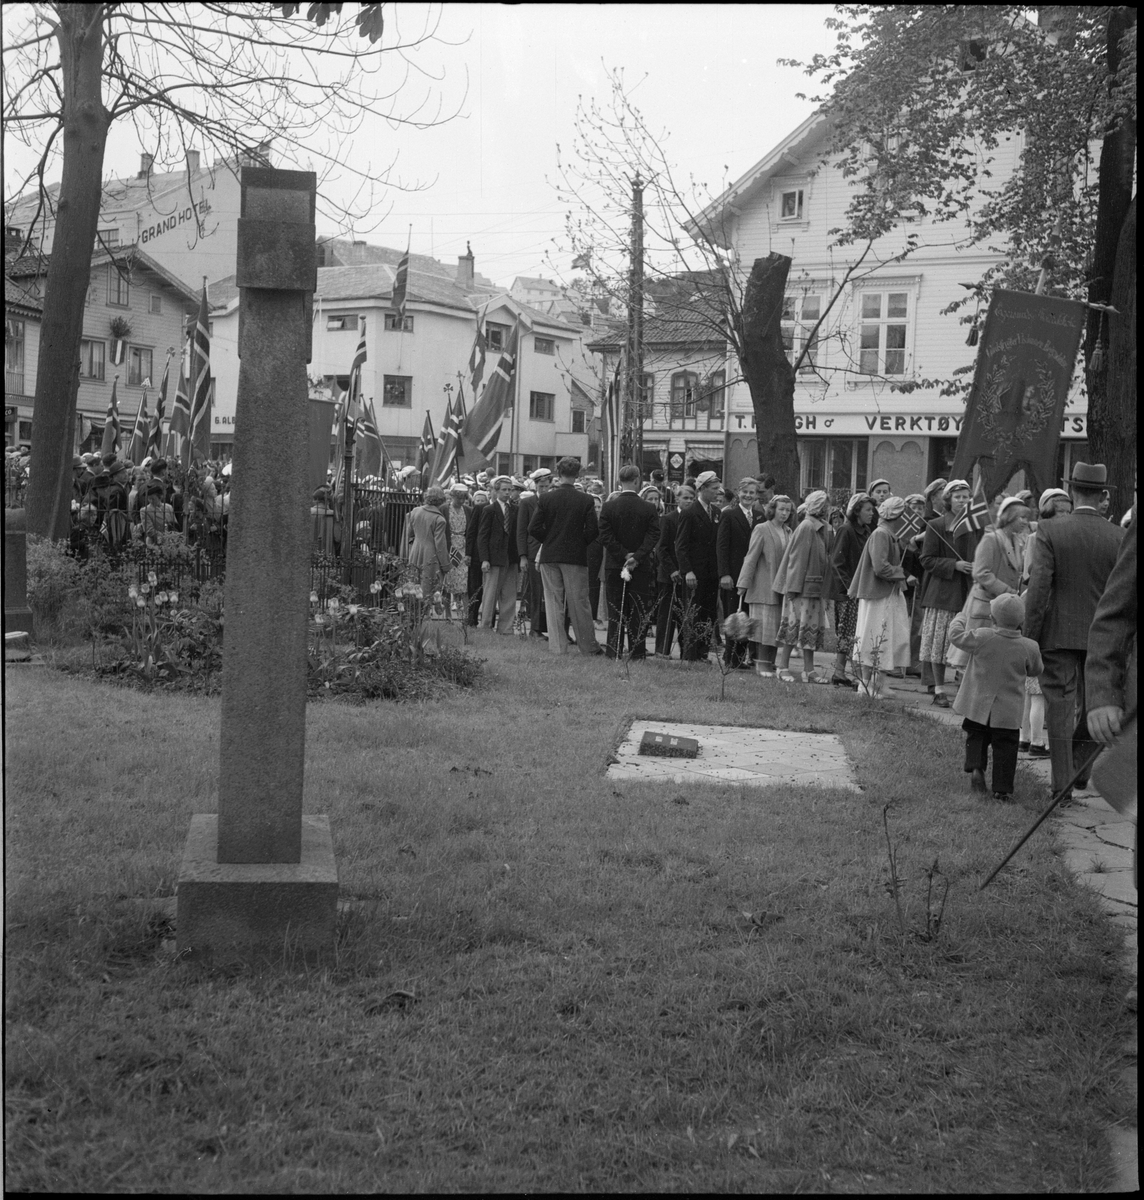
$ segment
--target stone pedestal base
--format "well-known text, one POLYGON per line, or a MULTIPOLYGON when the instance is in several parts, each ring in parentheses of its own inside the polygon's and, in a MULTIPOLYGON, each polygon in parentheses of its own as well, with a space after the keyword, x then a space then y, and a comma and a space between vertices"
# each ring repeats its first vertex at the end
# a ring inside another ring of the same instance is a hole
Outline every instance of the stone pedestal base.
POLYGON ((310 962, 334 954, 338 883, 328 815, 303 815, 301 862, 279 864, 218 862, 218 817, 214 814, 194 814, 191 820, 178 882, 176 928, 177 950, 181 956, 210 962, 287 962, 300 957, 310 962))

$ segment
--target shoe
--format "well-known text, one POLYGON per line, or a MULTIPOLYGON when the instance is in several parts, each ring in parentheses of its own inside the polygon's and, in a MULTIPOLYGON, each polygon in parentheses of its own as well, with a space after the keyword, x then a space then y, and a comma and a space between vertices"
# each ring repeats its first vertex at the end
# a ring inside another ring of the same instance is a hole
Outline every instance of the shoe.
POLYGON ((762 667, 756 667, 756 674, 762 678, 775 678, 776 674, 776 670, 762 667))
POLYGON ((781 683, 792 684, 796 682, 795 676, 788 669, 780 669, 776 671, 776 676, 781 683))
POLYGON ((970 774, 970 786, 972 791, 984 793, 987 790, 984 773, 981 769, 973 769, 970 774))
POLYGON ((1010 792, 995 792, 993 794, 993 798, 998 801, 1004 803, 1011 802, 1013 798, 1013 794, 1010 792))
POLYGON ((801 680, 804 684, 808 684, 824 686, 829 686, 829 682, 827 679, 817 675, 812 672, 801 672, 801 680))
POLYGON ((1028 753, 1030 749, 1030 741, 1019 741, 1018 745, 1019 753, 1028 753))
POLYGON ((830 681, 833 686, 838 687, 845 687, 853 690, 857 690, 859 685, 857 681, 842 673, 834 672, 830 681))
POLYGON ((1048 758, 1051 756, 1050 751, 1046 746, 1034 744, 1030 746, 1028 751, 1031 757, 1036 758, 1048 758))
POLYGON ((944 709, 951 709, 952 703, 947 695, 943 693, 935 693, 932 701, 932 705, 944 709))
POLYGON ((904 674, 908 677, 921 678, 921 671, 920 667, 907 667, 904 674))

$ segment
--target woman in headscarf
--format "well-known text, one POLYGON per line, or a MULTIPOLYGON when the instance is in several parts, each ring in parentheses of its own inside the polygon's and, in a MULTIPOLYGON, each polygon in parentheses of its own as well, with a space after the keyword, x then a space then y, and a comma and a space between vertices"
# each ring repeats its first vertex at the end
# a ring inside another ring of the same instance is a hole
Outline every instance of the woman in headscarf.
POLYGON ((902 550, 897 537, 906 503, 901 498, 890 496, 878 508, 879 523, 867 540, 848 592, 850 598, 859 601, 855 638, 855 656, 860 664, 863 686, 867 694, 878 699, 891 698, 883 683, 885 674, 897 667, 904 667, 909 662, 909 619, 903 594, 905 575, 902 565, 902 550))
POLYGON ((826 491, 814 491, 804 499, 805 516, 796 528, 779 564, 773 586, 784 598, 777 638, 780 645, 777 656, 777 677, 785 683, 795 682, 794 677, 787 668, 792 648, 797 645, 802 651, 802 682, 829 686, 828 680, 814 674, 814 651, 823 648, 826 623, 824 596, 827 588, 832 534, 825 520, 830 506, 826 491))
POLYGON ((445 502, 444 490, 436 485, 425 490, 422 504, 411 511, 407 521, 407 536, 411 544, 408 556, 410 566, 417 569, 423 597, 427 602, 432 600, 435 592, 440 587, 442 577, 451 569, 448 526, 441 509, 445 502))
POLYGON ((950 530, 970 500, 970 485, 964 478, 948 481, 942 493, 943 515, 928 523, 922 546, 921 562, 925 572, 921 588, 922 622, 920 649, 920 660, 930 663, 934 681, 934 706, 950 708, 952 703, 946 688, 946 656, 949 649, 948 626, 954 615, 961 611, 970 588, 977 534, 965 528, 955 534, 950 530))
MULTIPOLYGON (((783 598, 774 589, 774 576, 792 535, 787 522, 794 508, 793 501, 785 495, 773 496, 764 509, 765 520, 757 523, 752 531, 747 553, 737 581, 738 594, 748 602, 754 640, 758 645, 756 673, 765 678, 772 678, 776 675, 775 662, 783 598)), ((785 654, 789 660, 789 646, 785 654)))
POLYGON ((852 496, 847 504, 845 521, 835 541, 832 555, 835 627, 837 646, 834 670, 831 682, 836 686, 857 687, 856 682, 846 675, 846 658, 851 657, 858 612, 858 601, 850 598, 848 591, 877 516, 875 506, 868 493, 860 492, 852 496))
POLYGON ((889 497, 892 491, 892 487, 888 480, 884 479, 877 479, 869 485, 867 491, 876 507, 881 505, 887 497, 889 497))
POLYGON ((444 513, 448 528, 450 566, 441 585, 445 598, 445 610, 447 614, 456 609, 455 616, 464 621, 467 601, 468 567, 469 560, 466 551, 466 536, 469 514, 468 499, 469 491, 465 484, 456 481, 449 490, 449 504, 444 513))

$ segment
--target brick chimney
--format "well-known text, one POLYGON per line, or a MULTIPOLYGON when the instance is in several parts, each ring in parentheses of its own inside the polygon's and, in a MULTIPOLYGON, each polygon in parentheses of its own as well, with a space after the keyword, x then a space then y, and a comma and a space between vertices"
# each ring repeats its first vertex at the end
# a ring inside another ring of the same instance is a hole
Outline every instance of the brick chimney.
POLYGON ((352 243, 350 263, 357 266, 366 262, 367 244, 364 240, 356 240, 352 243))
POLYGON ((188 175, 193 176, 200 170, 200 152, 196 150, 188 150, 186 156, 186 164, 188 175))
POLYGON ((141 152, 140 169, 137 177, 141 179, 145 179, 149 177, 152 171, 154 160, 154 155, 146 152, 141 152))
POLYGON ((474 259, 470 243, 466 242, 466 254, 458 257, 458 266, 456 278, 456 283, 464 292, 469 293, 473 291, 475 274, 474 259))

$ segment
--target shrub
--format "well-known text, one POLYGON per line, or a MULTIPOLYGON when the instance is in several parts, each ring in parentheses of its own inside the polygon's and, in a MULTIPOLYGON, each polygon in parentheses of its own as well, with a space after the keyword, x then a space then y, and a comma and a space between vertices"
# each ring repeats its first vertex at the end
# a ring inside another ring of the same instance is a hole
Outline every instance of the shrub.
POLYGON ((38 624, 46 628, 58 625, 69 601, 76 597, 80 589, 81 571, 79 562, 67 552, 67 544, 35 535, 27 535, 27 592, 28 602, 38 624))

